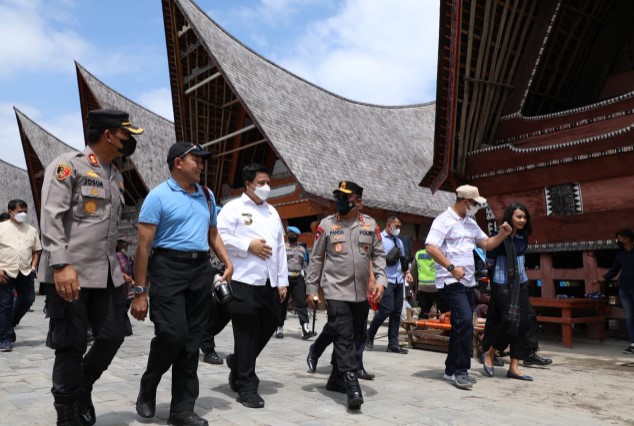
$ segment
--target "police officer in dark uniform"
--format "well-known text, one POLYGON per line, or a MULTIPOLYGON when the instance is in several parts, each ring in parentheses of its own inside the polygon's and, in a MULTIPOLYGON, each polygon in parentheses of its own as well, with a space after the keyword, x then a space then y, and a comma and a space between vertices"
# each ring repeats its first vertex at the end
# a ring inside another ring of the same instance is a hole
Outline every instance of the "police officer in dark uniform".
POLYGON ((88 113, 87 147, 82 151, 63 154, 55 159, 46 169, 42 191, 41 224, 43 255, 41 266, 42 282, 50 283, 47 293, 47 311, 50 318, 47 346, 56 350, 52 378, 52 390, 58 425, 95 424, 96 420, 91 394, 94 383, 108 367, 126 336, 132 333, 126 310, 125 282, 115 256, 117 228, 124 203, 124 189, 123 178, 112 162, 117 158, 129 156, 136 150, 136 140, 131 136, 141 134, 144 130, 131 124, 127 113, 114 110, 95 110, 88 113), (95 338, 93 345, 86 354, 88 326, 92 328, 95 338))
POLYGON ((326 387, 330 390, 347 393, 347 405, 349 409, 359 409, 364 402, 357 375, 357 361, 355 355, 355 342, 359 340, 364 331, 367 314, 367 296, 370 279, 370 263, 377 283, 370 291, 376 301, 380 300, 387 285, 385 256, 381 239, 381 232, 375 221, 369 216, 358 212, 362 205, 363 188, 353 182, 343 180, 334 192, 337 214, 329 216, 322 220, 318 226, 306 280, 308 302, 313 309, 320 285, 326 298, 329 329, 334 331, 333 368, 326 387))

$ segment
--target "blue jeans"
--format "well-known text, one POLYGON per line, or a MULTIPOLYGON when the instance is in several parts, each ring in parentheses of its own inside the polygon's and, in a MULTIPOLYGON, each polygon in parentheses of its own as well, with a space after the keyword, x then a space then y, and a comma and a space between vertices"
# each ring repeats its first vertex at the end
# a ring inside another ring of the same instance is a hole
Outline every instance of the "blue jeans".
POLYGON ((378 329, 389 316, 388 339, 389 344, 398 346, 398 337, 403 301, 403 284, 399 284, 389 283, 381 300, 379 309, 374 316, 367 333, 368 340, 373 341, 378 329))
POLYGON ((0 285, 0 342, 14 340, 14 327, 28 311, 35 299, 34 282, 34 274, 32 273, 26 276, 19 272, 15 278, 9 278, 7 283, 0 285), (18 294, 14 299, 14 290, 18 294))
POLYGON ((456 374, 465 374, 470 367, 472 350, 473 328, 474 289, 470 287, 466 287, 460 283, 445 285, 445 287, 439 291, 444 299, 445 306, 449 308, 450 312, 451 327, 447 357, 445 363, 445 373, 449 375, 456 374))
POLYGON ((621 304, 624 310, 624 314, 628 336, 630 343, 634 343, 634 290, 630 290, 619 288, 619 296, 621 304))

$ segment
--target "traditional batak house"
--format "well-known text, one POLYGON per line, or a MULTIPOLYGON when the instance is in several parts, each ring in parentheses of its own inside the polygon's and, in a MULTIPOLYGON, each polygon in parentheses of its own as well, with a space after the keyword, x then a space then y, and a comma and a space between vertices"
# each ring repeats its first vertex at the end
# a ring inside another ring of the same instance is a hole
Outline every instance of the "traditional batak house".
MULTIPOLYGON (((527 260, 532 295, 547 297, 562 295, 580 297, 598 289, 594 282, 610 265, 615 231, 633 227, 634 209, 630 202, 634 192, 634 145, 632 138, 634 119, 634 2, 613 0, 503 1, 481 0, 441 0, 436 115, 433 164, 420 184, 433 190, 450 190, 463 183, 475 184, 488 199, 487 217, 481 212, 480 220, 500 219, 505 206, 514 201, 524 202, 531 212, 534 231, 530 238, 530 253, 527 260)), ((620 308, 613 307, 608 310, 608 317, 622 316, 620 308)))
POLYGON ((29 184, 27 171, 6 162, 0 160, 0 187, 2 190, 0 193, 0 212, 7 212, 8 205, 9 201, 16 199, 24 200, 27 204, 29 209, 29 215, 26 222, 38 228, 37 219, 30 187, 29 184))
POLYGON ((364 186, 364 202, 368 213, 381 221, 391 212, 397 212, 408 227, 405 232, 419 241, 414 246, 421 245, 432 219, 454 201, 452 195, 439 191, 434 197, 429 190, 418 186, 421 172, 431 166, 435 103, 389 107, 356 102, 343 98, 306 81, 260 56, 227 33, 190 0, 163 0, 163 8, 177 140, 199 143, 214 154, 205 171, 205 180, 222 202, 241 195, 242 189, 240 166, 255 161, 263 163, 273 170, 271 200, 286 223, 299 227, 304 233, 301 238, 311 246, 315 226, 320 218, 333 212, 332 191, 343 178, 364 186), (396 154, 400 161, 391 167, 386 165, 396 154))

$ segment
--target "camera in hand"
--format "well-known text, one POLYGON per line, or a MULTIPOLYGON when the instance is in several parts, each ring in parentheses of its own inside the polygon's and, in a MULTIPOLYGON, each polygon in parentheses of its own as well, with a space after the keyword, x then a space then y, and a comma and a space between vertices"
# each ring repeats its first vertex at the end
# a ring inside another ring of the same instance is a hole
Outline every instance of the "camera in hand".
POLYGON ((231 287, 229 283, 221 280, 221 277, 224 272, 224 265, 220 262, 212 262, 212 269, 213 277, 212 286, 214 294, 217 299, 221 304, 225 304, 229 302, 233 299, 233 295, 231 287))

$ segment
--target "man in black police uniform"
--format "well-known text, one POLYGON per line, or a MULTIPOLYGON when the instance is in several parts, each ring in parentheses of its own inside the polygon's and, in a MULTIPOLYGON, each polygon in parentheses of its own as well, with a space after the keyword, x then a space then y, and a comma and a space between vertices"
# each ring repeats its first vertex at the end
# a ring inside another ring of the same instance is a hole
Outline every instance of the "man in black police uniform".
POLYGON ((41 226, 43 253, 41 264, 42 282, 53 283, 47 290, 47 311, 50 318, 47 346, 56 350, 52 378, 52 386, 58 425, 96 424, 95 412, 91 399, 93 384, 108 367, 126 336, 132 333, 126 310, 124 279, 115 256, 118 223, 124 203, 124 189, 123 178, 112 162, 117 158, 132 155, 136 147, 136 141, 131 135, 141 134, 144 130, 131 124, 127 113, 114 110, 95 110, 88 113, 87 147, 82 151, 63 154, 55 159, 46 169, 42 191, 41 226), (87 348, 87 329, 90 324, 95 337, 92 347, 84 356, 87 348))
POLYGON ((146 370, 141 379, 140 389, 136 404, 137 413, 144 418, 153 417, 155 413, 157 388, 164 373, 172 367, 172 397, 168 424, 205 426, 209 423, 193 411, 199 392, 198 369, 198 350, 209 316, 209 297, 212 290, 212 266, 210 262, 210 242, 225 268, 221 281, 230 281, 234 269, 216 227, 216 212, 214 198, 208 189, 198 184, 203 166, 203 158, 208 158, 211 154, 199 147, 188 143, 178 142, 170 147, 167 157, 171 177, 150 192, 143 203, 139 216, 138 241, 135 259, 135 276, 137 281, 131 313, 137 320, 144 320, 148 310, 147 285, 146 279, 149 268, 151 319, 155 326, 155 336, 151 343, 146 370))
POLYGON ((377 302, 382 298, 387 282, 385 267, 385 258, 379 226, 370 216, 360 213, 363 188, 353 182, 343 180, 334 192, 337 214, 324 218, 318 226, 306 280, 308 302, 313 309, 321 286, 327 303, 327 308, 329 328, 336 333, 332 360, 333 368, 326 387, 329 390, 347 393, 347 405, 349 409, 358 409, 364 403, 356 372, 358 366, 355 351, 355 342, 360 339, 366 324, 368 307, 367 296, 370 280, 371 266, 377 283, 370 291, 377 302))

